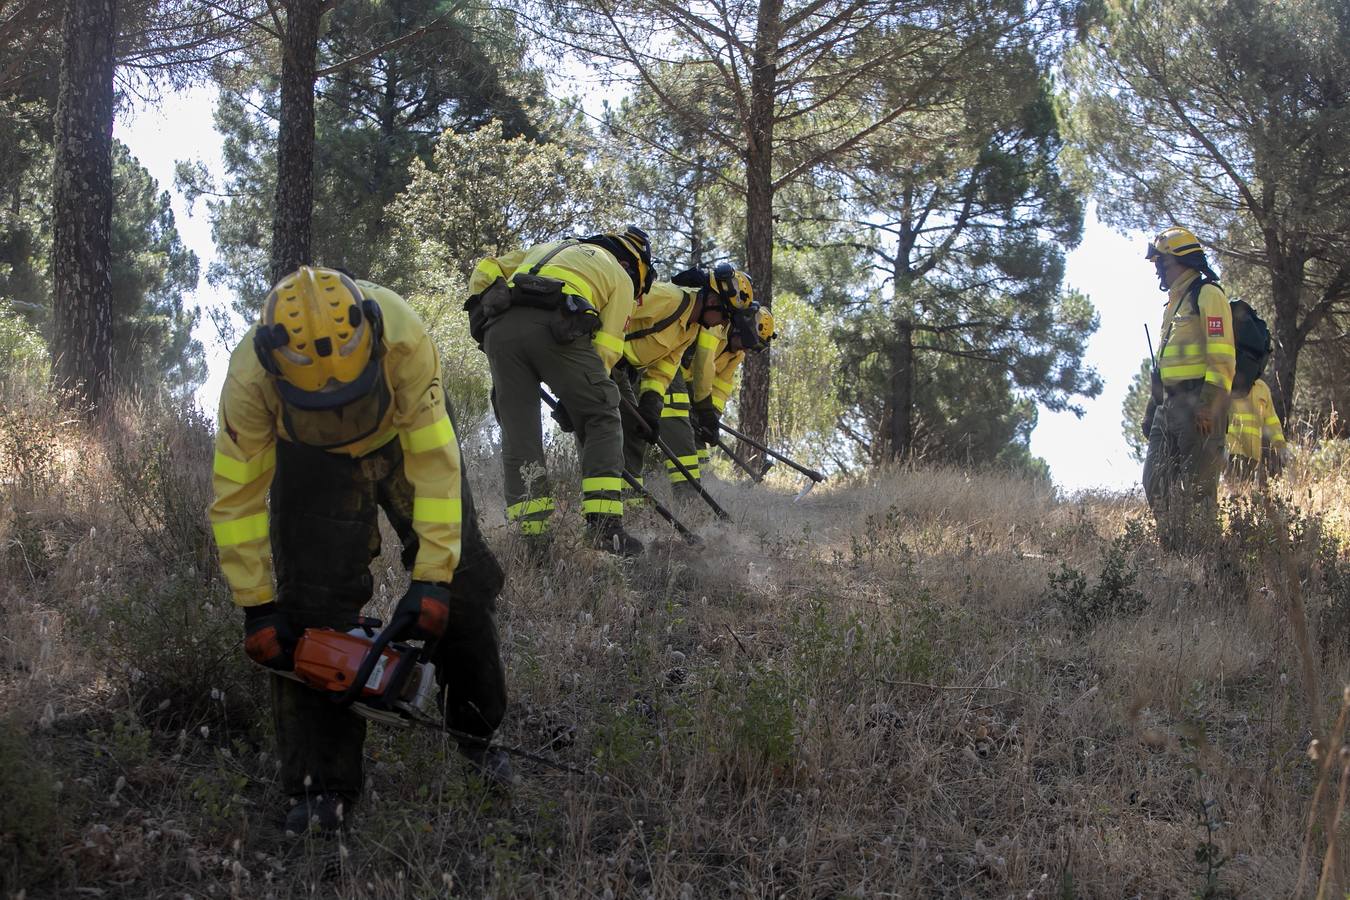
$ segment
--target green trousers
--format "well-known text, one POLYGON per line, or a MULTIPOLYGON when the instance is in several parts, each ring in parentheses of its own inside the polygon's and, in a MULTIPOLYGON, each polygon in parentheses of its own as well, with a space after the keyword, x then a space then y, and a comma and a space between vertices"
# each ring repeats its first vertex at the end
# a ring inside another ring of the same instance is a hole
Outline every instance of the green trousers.
MULTIPOLYGON (((660 437, 677 457, 697 482, 701 478, 699 460, 689 417, 690 402, 683 376, 677 372, 665 396, 660 427, 660 437)), ((644 481, 643 474, 646 457, 653 444, 639 419, 625 408, 621 408, 623 424, 624 462, 626 470, 640 481, 644 481)), ((616 368, 615 379, 622 394, 636 405, 636 384, 640 379, 640 372, 627 365, 616 368)), ((694 492, 693 486, 686 484, 685 475, 662 453, 658 450, 665 467, 668 479, 677 495, 694 492)), ((630 502, 640 502, 640 498, 629 498, 630 502)))
MULTIPOLYGON (((280 440, 277 446, 277 463, 270 496, 270 531, 277 585, 277 602, 296 628, 320 627, 349 628, 373 595, 373 578, 369 565, 381 551, 378 512, 382 508, 402 543, 402 564, 411 569, 420 544, 413 526, 413 489, 405 474, 401 444, 396 440, 357 459, 280 440)), ((495 599, 503 584, 503 572, 479 531, 469 484, 462 478, 462 554, 450 586, 451 608, 448 630, 432 651, 446 724, 451 728, 487 739, 505 716, 507 696, 495 622, 495 599)), ((272 677, 272 702, 283 791, 295 796, 326 791, 356 797, 363 788, 363 747, 367 720, 334 704, 328 696, 287 678, 272 677)))
MULTIPOLYGON (((683 373, 677 373, 671 384, 666 397, 661 427, 662 438, 692 476, 692 481, 700 481, 702 458, 699 454, 690 416, 691 403, 683 373)), ((672 489, 677 493, 693 493, 693 487, 686 483, 686 477, 670 460, 663 460, 672 489)))
POLYGON ((1219 534, 1217 503, 1218 480, 1223 468, 1224 430, 1220 423, 1208 437, 1201 436, 1194 425, 1194 414, 1201 401, 1200 390, 1169 395, 1156 412, 1152 423, 1143 475, 1145 493, 1156 520, 1160 543, 1166 549, 1182 552, 1193 552, 1213 545, 1219 534))
POLYGON ((489 362, 493 384, 494 410, 502 431, 502 457, 507 519, 524 534, 543 534, 556 503, 547 481, 540 414, 540 385, 546 383, 567 410, 575 426, 581 452, 583 514, 621 516, 623 439, 618 408, 618 389, 588 339, 580 338, 567 344, 558 343, 549 328, 557 313, 529 307, 513 307, 492 322, 484 338, 483 348, 489 362))

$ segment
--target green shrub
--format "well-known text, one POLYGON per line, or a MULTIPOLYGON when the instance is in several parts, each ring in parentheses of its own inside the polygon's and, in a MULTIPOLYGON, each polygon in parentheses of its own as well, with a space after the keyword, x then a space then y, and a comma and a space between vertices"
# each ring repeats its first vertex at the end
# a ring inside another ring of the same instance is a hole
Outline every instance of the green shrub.
POLYGON ((595 739, 592 751, 600 770, 615 773, 638 764, 651 743, 655 740, 655 732, 642 707, 643 703, 635 701, 602 717, 595 729, 595 739))
POLYGON ((32 327, 4 300, 0 300, 0 372, 12 375, 22 372, 25 376, 40 380, 45 380, 48 358, 46 346, 40 334, 32 327))
POLYGON ((1137 615, 1147 606, 1143 593, 1135 587, 1138 575, 1137 566, 1131 558, 1129 549, 1135 538, 1128 531, 1104 548, 1101 555, 1101 569, 1096 585, 1090 585, 1086 574, 1062 562, 1059 571, 1051 575, 1049 581, 1049 597, 1061 609, 1074 630, 1084 631, 1109 618, 1137 615))
POLYGON ((796 733, 796 720, 794 712, 794 697, 787 678, 775 670, 762 668, 751 673, 738 702, 731 708, 734 724, 733 734, 737 747, 755 761, 777 768, 787 767, 792 762, 796 733))

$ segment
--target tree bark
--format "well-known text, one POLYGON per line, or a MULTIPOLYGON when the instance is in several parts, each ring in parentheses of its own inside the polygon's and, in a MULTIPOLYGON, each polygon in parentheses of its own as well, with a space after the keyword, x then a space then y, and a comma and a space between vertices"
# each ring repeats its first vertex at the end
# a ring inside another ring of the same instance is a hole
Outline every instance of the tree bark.
POLYGON ((271 253, 271 279, 274 284, 301 265, 310 264, 312 259, 313 166, 315 133, 314 92, 319 31, 324 7, 324 0, 286 0, 287 15, 282 44, 283 53, 278 134, 277 175, 271 253))
POLYGON ((1292 414, 1297 360, 1303 344, 1303 337, 1300 333, 1299 311, 1304 308, 1303 299, 1306 283, 1304 260, 1282 251, 1279 240, 1271 233, 1266 242, 1271 274, 1271 301, 1274 314, 1270 323, 1274 346, 1266 380, 1271 389, 1274 408, 1283 423, 1288 423, 1292 414))
POLYGON ((908 456, 912 445, 913 393, 914 369, 913 323, 908 317, 896 319, 896 338, 892 350, 892 367, 890 381, 891 409, 888 456, 889 461, 894 462, 902 460, 908 456))
POLYGON ((703 223, 701 215, 701 208, 706 180, 707 162, 705 154, 700 150, 695 158, 695 168, 690 187, 689 218, 690 226, 689 265, 696 268, 702 266, 703 246, 703 223))
POLYGON ((116 18, 116 0, 68 0, 63 23, 63 47, 57 103, 53 176, 53 383, 90 415, 98 413, 111 391, 113 326, 111 287, 112 145, 116 18))
MULTIPOLYGON (((774 235, 773 212, 774 187, 773 178, 774 103, 777 84, 777 50, 782 0, 765 0, 759 5, 755 51, 751 75, 749 129, 746 159, 747 204, 746 219, 746 267, 754 283, 755 299, 766 308, 772 308, 772 271, 774 235)), ((740 428, 751 437, 763 442, 767 436, 771 351, 767 349, 760 353, 749 355, 745 361, 740 398, 739 419, 740 428)), ((757 452, 743 446, 740 450, 757 459, 757 452)))

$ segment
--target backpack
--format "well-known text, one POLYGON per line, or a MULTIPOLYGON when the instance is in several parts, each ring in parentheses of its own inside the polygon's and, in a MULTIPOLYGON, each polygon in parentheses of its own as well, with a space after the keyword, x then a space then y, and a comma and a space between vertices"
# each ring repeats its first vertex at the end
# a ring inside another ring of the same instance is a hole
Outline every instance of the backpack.
MULTIPOLYGON (((1271 333, 1267 324, 1248 303, 1242 300, 1229 300, 1236 355, 1236 370, 1232 388, 1233 393, 1242 396, 1246 394, 1257 379, 1262 377, 1273 350, 1271 333)), ((1221 287, 1218 281, 1202 277, 1193 284, 1188 294, 1199 316, 1198 296, 1201 289, 1206 283, 1221 287)))

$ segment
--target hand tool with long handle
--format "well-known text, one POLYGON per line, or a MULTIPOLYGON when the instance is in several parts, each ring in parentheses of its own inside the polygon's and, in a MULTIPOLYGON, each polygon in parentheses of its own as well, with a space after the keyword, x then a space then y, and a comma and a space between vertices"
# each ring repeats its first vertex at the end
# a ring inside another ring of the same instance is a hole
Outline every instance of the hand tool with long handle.
POLYGON ((625 470, 620 473, 631 488, 639 493, 652 504, 654 509, 675 528, 678 533, 691 545, 700 546, 704 544, 703 540, 680 522, 671 511, 656 499, 635 476, 625 470))
POLYGON ((719 423, 719 427, 724 431, 754 448, 776 459, 794 469, 817 483, 827 480, 822 474, 799 464, 782 454, 751 438, 734 428, 724 423, 719 423))
POLYGON ((760 483, 767 472, 772 467, 773 463, 769 462, 758 472, 746 461, 732 450, 724 441, 719 438, 715 442, 717 447, 732 459, 734 463, 747 473, 755 483, 760 483))
MULTIPOLYGON (((645 497, 662 517, 673 526, 680 535, 689 543, 693 545, 703 545, 702 539, 680 522, 670 510, 659 502, 645 487, 639 480, 626 470, 622 470, 620 474, 630 487, 645 497)), ((540 395, 544 403, 553 411, 557 411, 560 405, 558 400, 541 388, 540 395)))
POLYGON ((683 475, 687 483, 691 484, 718 517, 724 520, 730 521, 731 517, 704 488, 659 435, 652 432, 643 419, 640 411, 634 403, 621 395, 621 401, 632 416, 636 417, 639 426, 647 430, 648 437, 661 451, 674 467, 678 471, 683 475))

